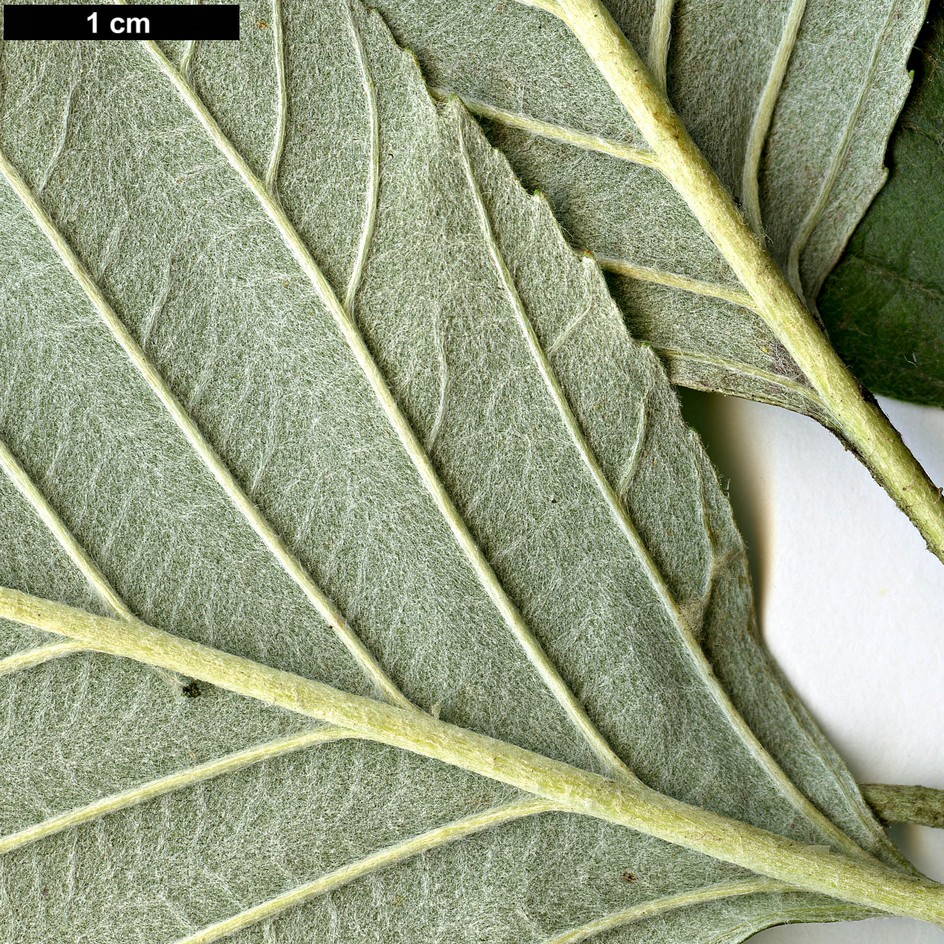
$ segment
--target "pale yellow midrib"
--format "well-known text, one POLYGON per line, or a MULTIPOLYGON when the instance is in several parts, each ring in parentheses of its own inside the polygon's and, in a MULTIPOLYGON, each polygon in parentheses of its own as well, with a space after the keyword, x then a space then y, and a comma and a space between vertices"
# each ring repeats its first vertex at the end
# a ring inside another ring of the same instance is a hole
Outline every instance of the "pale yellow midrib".
MULTIPOLYGON (((430 459, 398 404, 355 321, 344 307, 283 208, 254 173, 193 90, 183 79, 156 43, 144 39, 143 45, 217 148, 254 196, 317 293, 342 335, 384 414, 439 512, 492 603, 519 643, 526 639, 525 653, 539 659, 531 663, 557 698, 566 690, 568 699, 560 704, 581 734, 587 731, 586 714, 566 685, 501 584, 453 502, 430 459)), ((599 739, 589 741, 592 750, 598 751, 599 739)), ((608 754, 600 758, 609 766, 608 754)))
POLYGON ((373 873, 444 845, 522 818, 556 810, 556 805, 543 800, 529 800, 491 809, 483 813, 468 816, 401 842, 337 869, 320 877, 177 940, 174 944, 209 944, 262 921, 270 919, 288 910, 373 873))
POLYGON ((809 891, 820 892, 846 902, 944 925, 944 886, 819 846, 810 846, 673 799, 637 784, 611 780, 522 748, 438 720, 426 714, 346 692, 131 621, 102 617, 8 589, 0 589, 0 617, 84 642, 89 648, 175 671, 248 697, 341 727, 367 739, 418 754, 506 784, 554 804, 557 808, 633 829, 809 891))
MULTIPOLYGON (((31 215, 34 222, 47 239, 66 269, 86 295, 116 342, 180 431, 197 457, 222 489, 229 500, 250 526, 279 564, 338 637, 371 680, 387 698, 400 705, 411 705, 348 624, 342 614, 317 585, 259 509, 250 499, 171 390, 167 383, 108 302, 100 288, 4 152, 0 149, 0 171, 31 215)), ((122 601, 118 604, 126 611, 122 601)))

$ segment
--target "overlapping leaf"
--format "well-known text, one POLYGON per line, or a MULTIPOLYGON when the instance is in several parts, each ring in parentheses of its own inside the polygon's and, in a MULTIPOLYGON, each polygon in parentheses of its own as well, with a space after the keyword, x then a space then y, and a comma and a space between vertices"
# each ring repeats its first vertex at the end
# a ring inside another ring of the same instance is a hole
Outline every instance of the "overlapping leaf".
POLYGON ((941 66, 944 20, 940 6, 936 4, 917 50, 915 64, 918 70, 911 97, 896 126, 890 154, 891 178, 857 229, 841 261, 823 288, 819 301, 825 323, 838 350, 872 390, 907 400, 944 407, 944 288, 942 269, 944 207, 942 203, 942 100, 944 77, 941 66))
MULTIPOLYGON (((665 793, 814 845, 855 846, 896 861, 839 760, 781 686, 755 638, 744 556, 724 498, 653 354, 630 339, 595 265, 566 246, 545 203, 527 196, 458 105, 434 105, 412 60, 395 47, 377 16, 334 3, 244 4, 240 45, 15 44, 3 49, 0 337, 0 584, 103 614, 140 618, 178 634, 351 692, 409 702, 441 718, 586 769, 639 778, 665 793)), ((770 923, 841 915, 841 907, 641 834, 571 814, 543 812, 507 787, 451 767, 301 723, 272 707, 2 623, 0 938, 32 943, 210 941, 200 929, 243 914, 238 941, 575 941, 606 932, 609 941, 738 941, 770 923), (289 909, 260 923, 254 908, 288 894, 289 909)))
MULTIPOLYGON (((802 373, 752 309, 752 301, 670 185, 664 181, 634 126, 565 26, 543 10, 488 0, 469 0, 445 5, 433 0, 379 0, 398 40, 415 50, 432 86, 462 95, 528 186, 545 192, 572 243, 597 255, 633 333, 649 341, 667 360, 674 383, 771 401, 830 421, 802 373)), ((926 8, 926 0, 887 0, 836 5, 828 0, 727 1, 615 0, 607 5, 629 39, 667 85, 668 95, 699 145, 798 290, 811 301, 885 177, 882 164, 885 142, 909 86, 904 64, 926 8)))

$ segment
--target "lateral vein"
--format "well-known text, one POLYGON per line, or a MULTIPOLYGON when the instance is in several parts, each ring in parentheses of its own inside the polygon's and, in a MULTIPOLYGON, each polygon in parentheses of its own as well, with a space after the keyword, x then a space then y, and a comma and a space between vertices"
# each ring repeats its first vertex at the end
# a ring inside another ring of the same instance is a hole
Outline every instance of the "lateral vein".
POLYGON ((12 674, 22 670, 34 667, 55 659, 62 658, 85 650, 83 645, 73 642, 58 642, 15 653, 0 660, 0 676, 12 674))
MULTIPOLYGON (((607 483, 586 441, 558 379, 550 365, 524 306, 495 236, 490 218, 469 159, 462 123, 458 122, 457 140, 464 174, 488 254, 532 359, 571 439, 599 489, 606 495, 607 483)), ((519 613, 515 610, 512 630, 531 663, 573 722, 606 765, 620 777, 636 780, 635 776, 590 719, 586 711, 519 613)))
MULTIPOLYGON (((102 601, 118 615, 127 619, 133 618, 134 614, 91 558, 58 513, 51 505, 28 473, 14 455, 4 441, 0 437, 0 467, 40 520, 102 601)), ((0 167, 3 160, 0 155, 0 167)))
POLYGON ((275 194, 278 173, 284 149, 287 119, 287 94, 284 51, 284 27, 281 0, 272 0, 272 28, 274 65, 276 80, 276 94, 275 103, 276 121, 274 130, 272 147, 265 175, 265 185, 270 192, 275 194))
POLYGON ((344 296, 344 307, 350 312, 361 283, 375 229, 379 198, 380 167, 379 118, 376 90, 359 32, 354 23, 350 7, 347 2, 343 0, 342 4, 363 87, 369 128, 368 163, 365 204, 365 216, 354 264, 344 296))
POLYGON ((439 100, 447 100, 453 97, 458 98, 465 108, 474 115, 525 131, 536 136, 557 141, 585 150, 613 156, 622 160, 655 169, 659 169, 659 162, 655 155, 647 149, 633 146, 618 140, 588 133, 562 125, 541 120, 528 115, 503 109, 473 97, 462 95, 441 87, 430 86, 428 91, 439 100))
POLYGON ((763 232, 763 221, 759 193, 759 169, 763 148, 768 135, 774 111, 797 39, 807 0, 793 0, 769 73, 754 113, 749 133, 742 175, 742 202, 745 214, 755 232, 760 236, 763 232))
POLYGON ((777 386, 804 399, 812 409, 822 414, 825 422, 826 416, 825 407, 813 389, 783 375, 775 374, 741 361, 736 361, 695 352, 666 347, 652 347, 659 356, 669 360, 687 361, 708 365, 751 377, 765 383, 777 386))
POLYGON ((657 0, 651 23, 648 56, 648 62, 654 78, 659 87, 665 92, 667 87, 667 71, 668 55, 672 29, 671 20, 676 0, 657 0))
MULTIPOLYGON (((516 637, 520 636, 523 618, 472 535, 407 417, 401 409, 354 318, 343 305, 285 211, 254 173, 190 86, 185 82, 157 44, 148 40, 141 40, 162 73, 170 80, 178 94, 200 123, 210 138, 255 197, 298 264, 310 281, 341 333, 392 429, 420 477, 423 485, 484 590, 507 626, 516 637)), ((577 725, 581 733, 585 733, 585 725, 577 725)))
POLYGON ((210 944, 243 929, 275 917, 282 913, 364 877, 439 847, 522 818, 552 811, 558 807, 546 800, 531 800, 506 805, 462 818, 369 855, 357 861, 341 867, 318 878, 177 940, 174 944, 210 944))
MULTIPOLYGON (((460 146, 467 182, 476 203, 476 211, 485 236, 489 252, 534 362, 561 418, 570 439, 610 512, 611 516, 643 570, 661 605, 684 647, 692 665, 718 709, 738 735, 747 750, 791 804, 813 820, 834 840, 863 854, 863 850, 818 811, 785 774, 745 721, 716 676, 689 623, 665 578, 635 526, 625 504, 606 475, 590 445, 545 354, 498 246, 460 133, 460 146)), ((540 672, 589 740, 599 749, 602 736, 592 725, 583 709, 566 687, 550 661, 543 665, 536 662, 544 653, 530 653, 526 627, 523 633, 519 628, 519 639, 540 672)), ((620 762, 622 769, 628 773, 625 763, 620 762)), ((613 749, 603 741, 610 754, 613 749)))
POLYGON ((755 879, 710 886, 706 888, 651 900, 598 918, 545 940, 543 944, 579 944, 606 932, 649 918, 684 908, 729 898, 755 894, 791 891, 791 887, 782 883, 766 879, 755 879))
POLYGON ((640 281, 676 288, 695 294, 704 295, 728 302, 753 311, 757 310, 756 304, 751 296, 745 291, 719 283, 711 282, 648 267, 638 266, 623 260, 605 257, 595 257, 598 264, 606 271, 640 281))
POLYGON ((825 210, 848 153, 853 133, 856 128, 867 97, 875 81, 881 51, 898 13, 898 2, 891 2, 886 23, 873 48, 868 72, 856 99, 854 107, 842 132, 840 145, 835 151, 827 173, 824 178, 816 200, 802 222, 791 245, 787 265, 787 275, 798 294, 803 298, 803 291, 799 269, 801 256, 825 210))
POLYGON ((48 818, 41 822, 0 838, 0 855, 14 851, 56 834, 88 823, 110 814, 133 807, 167 794, 178 791, 225 774, 233 773, 261 762, 302 750, 314 745, 355 737, 353 733, 334 726, 326 726, 276 739, 181 770, 99 799, 84 806, 48 818))
MULTIPOLYGON (((96 594, 116 615, 129 620, 135 616, 114 588, 61 517, 48 501, 33 479, 11 451, 4 440, 0 437, 0 468, 79 571, 96 594)), ((75 644, 63 644, 59 643, 34 649, 13 655, 0 662, 0 675, 9 674, 81 651, 81 647, 75 644)))
MULTIPOLYGON (((124 324, 54 222, 4 153, 0 150, 0 171, 32 216, 37 226, 47 239, 68 271, 85 293, 114 339, 178 428, 201 462, 217 482, 235 508, 240 513, 277 561, 327 623, 366 673, 387 698, 401 705, 411 704, 386 674, 373 655, 350 627, 338 609, 321 590, 262 513, 248 496, 169 387, 166 381, 124 324)), ((189 91, 189 86, 178 76, 178 81, 189 91)))
POLYGON ((180 63, 180 70, 187 80, 191 82, 191 69, 196 50, 196 40, 189 40, 185 42, 183 54, 180 63))

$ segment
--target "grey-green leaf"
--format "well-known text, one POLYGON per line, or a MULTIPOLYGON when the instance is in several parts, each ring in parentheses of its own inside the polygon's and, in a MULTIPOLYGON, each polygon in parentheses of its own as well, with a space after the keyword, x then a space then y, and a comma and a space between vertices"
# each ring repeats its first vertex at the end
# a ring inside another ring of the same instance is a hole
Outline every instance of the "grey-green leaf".
MULTIPOLYGON (((894 866, 898 860, 840 761, 780 681, 757 640, 744 554, 725 499, 653 353, 631 340, 595 264, 566 245, 545 202, 527 195, 460 106, 433 104, 413 60, 395 47, 378 16, 332 3, 243 3, 240 44, 6 44, 2 53, 0 361, 0 584, 106 615, 135 616, 185 637, 358 694, 404 699, 446 720, 592 771, 639 778, 665 793, 811 844, 865 849, 894 866)), ((293 714, 127 661, 63 648, 60 640, 1 622, 0 938, 30 944, 155 944, 216 939, 200 929, 248 913, 237 941, 565 942, 605 933, 607 941, 738 941, 773 923, 850 915, 834 901, 777 890, 735 867, 631 831, 575 815, 535 811, 507 786, 326 728, 308 731, 293 714), (260 924, 251 909, 298 888, 316 888, 260 924)))
MULTIPOLYGON (((597 255, 633 333, 666 357, 674 383, 772 402, 830 421, 798 367, 751 308, 751 301, 678 196, 652 165, 634 127, 565 26, 542 10, 488 0, 463 0, 445 5, 434 0, 378 0, 398 40, 416 51, 432 87, 462 95, 527 186, 545 192, 572 243, 597 255)), ((667 84, 669 96, 694 138, 799 291, 811 301, 886 176, 882 163, 885 144, 909 85, 904 63, 926 9, 926 0, 858 0, 838 7, 829 0, 692 0, 614 0, 607 5, 630 40, 667 84)))

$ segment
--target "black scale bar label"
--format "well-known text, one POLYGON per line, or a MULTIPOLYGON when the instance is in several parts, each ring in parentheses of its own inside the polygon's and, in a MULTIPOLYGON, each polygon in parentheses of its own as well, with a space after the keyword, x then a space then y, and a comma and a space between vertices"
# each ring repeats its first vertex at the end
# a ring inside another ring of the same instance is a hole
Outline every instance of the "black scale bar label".
POLYGON ((239 4, 100 4, 64 5, 48 4, 3 4, 3 39, 11 40, 239 40, 239 4))

